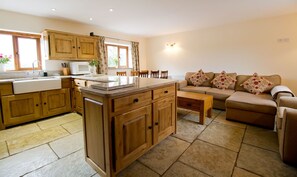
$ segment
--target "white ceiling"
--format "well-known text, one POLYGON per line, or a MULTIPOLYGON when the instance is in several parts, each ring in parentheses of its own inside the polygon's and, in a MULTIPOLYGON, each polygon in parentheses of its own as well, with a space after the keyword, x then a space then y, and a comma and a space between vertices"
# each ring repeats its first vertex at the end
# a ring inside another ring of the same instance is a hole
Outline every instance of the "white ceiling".
POLYGON ((45 17, 74 20, 80 22, 95 25, 101 28, 135 35, 147 36, 153 36, 173 33, 203 28, 252 19, 266 17, 275 16, 297 12, 297 0, 0 0, 0 9, 45 17), (111 8, 115 10, 112 12, 108 11, 111 8), (50 9, 56 8, 55 12, 50 9), (92 17, 93 21, 88 20, 92 17))

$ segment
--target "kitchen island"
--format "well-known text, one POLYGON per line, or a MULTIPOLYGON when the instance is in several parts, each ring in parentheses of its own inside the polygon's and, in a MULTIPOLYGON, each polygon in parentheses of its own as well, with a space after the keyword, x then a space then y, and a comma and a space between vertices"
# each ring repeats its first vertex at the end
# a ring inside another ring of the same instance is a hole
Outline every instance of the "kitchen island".
POLYGON ((156 145, 169 135, 176 132, 176 81, 164 79, 156 79, 132 77, 120 76, 122 77, 110 77, 99 77, 93 85, 81 89, 83 100, 83 121, 84 133, 85 153, 86 161, 102 176, 114 176, 141 156, 151 148, 156 145))

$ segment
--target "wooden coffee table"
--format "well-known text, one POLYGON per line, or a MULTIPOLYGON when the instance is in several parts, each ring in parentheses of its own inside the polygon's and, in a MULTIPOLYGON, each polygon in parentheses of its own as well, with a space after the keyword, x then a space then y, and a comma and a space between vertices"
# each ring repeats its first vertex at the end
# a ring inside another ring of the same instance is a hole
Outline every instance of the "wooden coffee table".
POLYGON ((195 111, 197 111, 200 113, 200 117, 199 124, 202 124, 202 126, 205 122, 205 115, 207 114, 208 117, 211 117, 212 113, 213 101, 213 96, 211 95, 202 94, 198 93, 191 92, 177 91, 177 107, 178 107, 195 111))

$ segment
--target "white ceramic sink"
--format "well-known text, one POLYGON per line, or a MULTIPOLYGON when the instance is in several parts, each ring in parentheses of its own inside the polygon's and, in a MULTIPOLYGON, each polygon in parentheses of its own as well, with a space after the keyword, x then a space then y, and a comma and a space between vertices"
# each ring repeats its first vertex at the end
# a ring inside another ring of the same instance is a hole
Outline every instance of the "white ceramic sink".
POLYGON ((35 92, 49 90, 57 89, 61 89, 61 80, 60 78, 46 77, 39 77, 35 78, 28 78, 18 79, 14 81, 13 80, 13 84, 14 94, 18 94, 25 93, 35 92))

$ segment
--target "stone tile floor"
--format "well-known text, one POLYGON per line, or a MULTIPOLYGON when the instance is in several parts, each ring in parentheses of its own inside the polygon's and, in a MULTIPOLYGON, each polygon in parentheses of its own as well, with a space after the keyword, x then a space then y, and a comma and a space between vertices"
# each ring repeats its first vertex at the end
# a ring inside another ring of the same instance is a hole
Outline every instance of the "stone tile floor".
MULTIPOLYGON (((133 163, 116 176, 123 177, 156 177, 160 176, 169 177, 176 177, 180 176, 189 177, 206 177, 210 176, 227 177, 255 177, 259 176, 276 177, 290 177, 297 176, 297 168, 291 167, 281 162, 278 150, 277 136, 275 132, 268 130, 235 122, 225 120, 225 111, 213 110, 213 117, 207 118, 206 125, 197 125, 199 113, 180 109, 178 111, 177 134, 171 136, 167 138, 133 163)), ((82 119, 80 115, 71 113, 41 121, 0 131, 0 176, 11 177, 23 176, 28 177, 100 177, 84 160, 82 124, 82 119)))

